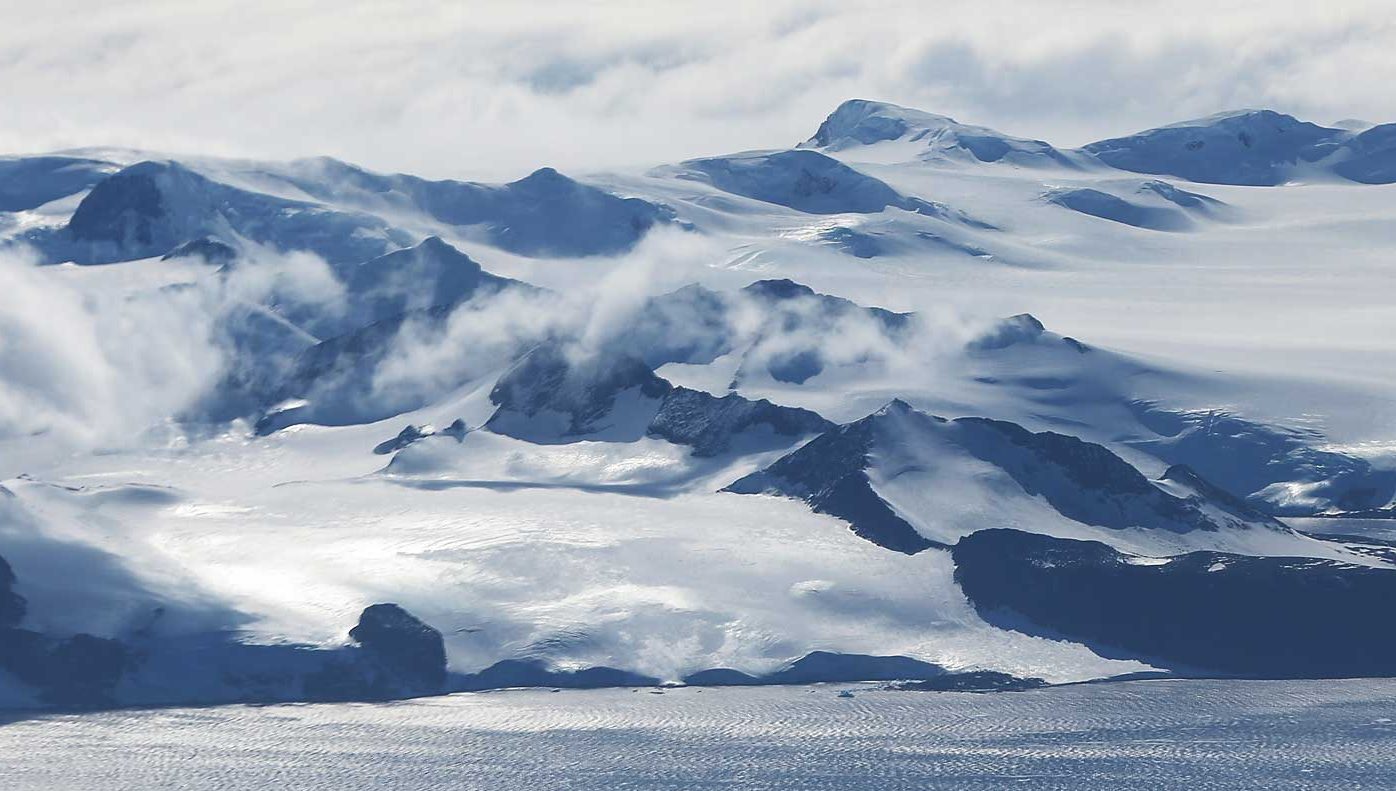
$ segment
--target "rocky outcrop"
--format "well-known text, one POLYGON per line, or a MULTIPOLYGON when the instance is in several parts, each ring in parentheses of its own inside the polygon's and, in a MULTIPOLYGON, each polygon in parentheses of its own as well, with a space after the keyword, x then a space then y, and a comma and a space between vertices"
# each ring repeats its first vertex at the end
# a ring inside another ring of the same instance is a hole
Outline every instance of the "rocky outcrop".
POLYGON ((805 501, 815 513, 823 513, 847 521, 856 535, 885 548, 909 554, 944 545, 927 539, 891 508, 874 490, 867 472, 870 454, 875 444, 875 420, 866 418, 827 431, 765 469, 741 478, 723 490, 739 494, 775 494, 805 501))
POLYGON ((641 359, 623 354, 608 354, 572 359, 560 345, 546 344, 534 349, 499 380, 489 396, 498 409, 485 425, 490 431, 534 442, 557 443, 588 439, 630 441, 649 436, 692 447, 694 456, 707 457, 723 453, 744 442, 765 447, 783 445, 833 425, 812 411, 747 399, 733 392, 721 397, 674 385, 659 377, 641 359))
MULTIPOLYGON (((737 480, 724 490, 741 494, 773 494, 805 501, 812 510, 846 520, 855 534, 881 546, 909 554, 946 545, 958 535, 941 542, 919 531, 911 522, 933 525, 964 499, 965 491, 947 488, 943 497, 914 483, 924 476, 934 485, 966 470, 977 470, 963 485, 983 488, 983 503, 1001 503, 1016 493, 1024 501, 1045 502, 1056 514, 1084 525, 1114 529, 1141 528, 1179 533, 1258 528, 1286 531, 1284 525, 1220 492, 1197 476, 1175 470, 1172 479, 1154 483, 1106 447, 1056 432, 1032 432, 1014 423, 975 417, 948 420, 920 412, 898 399, 872 415, 829 430, 764 469, 737 480)), ((990 513, 980 512, 977 521, 995 518, 990 513)))
POLYGON ((1103 543, 1062 539, 1007 529, 989 529, 962 538, 952 549, 956 581, 983 618, 998 626, 1037 635, 1082 642, 1105 657, 1142 659, 1154 665, 1192 672, 1264 677, 1396 676, 1396 635, 1372 612, 1372 603, 1396 597, 1396 569, 1369 567, 1309 558, 1248 556, 1214 552, 1196 552, 1169 558, 1142 558, 1117 551, 1103 543))
POLYGON ((424 623, 396 604, 384 603, 370 606, 364 610, 357 625, 350 630, 349 636, 361 646, 365 654, 404 684, 419 687, 425 690, 439 690, 445 681, 446 661, 443 638, 440 632, 424 623))
POLYGON ((17 578, 8 563, 0 556, 0 671, 6 671, 22 682, 36 689, 41 699, 58 705, 99 705, 111 702, 113 691, 128 663, 128 650, 121 642, 85 634, 57 638, 19 627, 25 614, 27 601, 12 590, 17 578))
POLYGON ((404 448, 431 434, 417 425, 408 425, 394 437, 379 444, 373 448, 373 453, 377 455, 385 455, 393 453, 404 448))
POLYGON ((705 392, 676 387, 667 394, 647 430, 647 435, 693 447, 693 456, 702 457, 716 456, 730 449, 734 440, 754 430, 763 428, 788 441, 829 429, 834 425, 810 410, 775 405, 764 399, 752 401, 734 393, 718 397, 705 392))
POLYGON ((26 610, 27 604, 24 598, 12 590, 16 580, 12 569, 4 558, 0 556, 0 629, 16 626, 24 617, 26 610))

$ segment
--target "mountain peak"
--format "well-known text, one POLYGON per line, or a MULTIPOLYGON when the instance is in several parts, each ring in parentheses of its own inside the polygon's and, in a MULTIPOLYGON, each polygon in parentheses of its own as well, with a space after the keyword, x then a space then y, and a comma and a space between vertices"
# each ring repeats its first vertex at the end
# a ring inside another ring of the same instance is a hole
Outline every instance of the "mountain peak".
POLYGON ((836 150, 857 144, 868 145, 884 141, 900 139, 914 130, 957 125, 954 119, 888 103, 861 99, 850 99, 839 105, 825 120, 810 139, 802 145, 813 147, 822 147, 836 150))
POLYGON ((879 416, 894 415, 904 415, 918 411, 908 403, 900 398, 895 398, 874 413, 879 416))
POLYGON ((1276 124, 1284 126, 1303 125, 1317 126, 1303 121, 1293 116, 1269 109, 1242 108, 1218 112, 1198 118, 1172 123, 1160 128, 1201 127, 1223 125, 1235 126, 1261 123, 1276 124))
POLYGON ((527 176, 514 182, 513 186, 551 186, 576 184, 574 180, 551 167, 541 167, 531 173, 527 176))
POLYGON ((785 300, 814 295, 814 290, 808 286, 789 279, 765 279, 753 282, 742 289, 747 293, 769 299, 785 300))
POLYGON ((456 248, 443 240, 440 236, 432 235, 427 237, 417 244, 413 249, 437 253, 455 253, 461 255, 465 255, 456 248))
POLYGON ((810 139, 801 146, 836 151, 891 141, 901 141, 920 144, 919 158, 987 162, 1005 161, 1020 165, 1041 165, 1050 164, 1074 166, 1075 162, 1044 141, 1013 137, 989 128, 961 123, 950 117, 888 103, 853 98, 844 102, 829 115, 810 139))

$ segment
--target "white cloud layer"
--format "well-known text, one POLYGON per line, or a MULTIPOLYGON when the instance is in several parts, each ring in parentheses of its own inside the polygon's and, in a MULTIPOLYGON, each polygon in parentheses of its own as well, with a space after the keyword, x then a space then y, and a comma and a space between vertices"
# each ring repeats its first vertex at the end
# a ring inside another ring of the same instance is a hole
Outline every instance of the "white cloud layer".
POLYGON ((1270 107, 1323 122, 1352 117, 1396 121, 1395 5, 1389 0, 1122 3, 1086 0, 872 3, 853 2, 457 3, 305 0, 297 3, 0 1, 0 151, 22 152, 97 145, 268 158, 328 154, 376 168, 445 176, 512 178, 545 164, 572 171, 657 163, 705 154, 790 144, 806 137, 838 102, 851 96, 893 101, 1065 145, 1237 107, 1270 107))

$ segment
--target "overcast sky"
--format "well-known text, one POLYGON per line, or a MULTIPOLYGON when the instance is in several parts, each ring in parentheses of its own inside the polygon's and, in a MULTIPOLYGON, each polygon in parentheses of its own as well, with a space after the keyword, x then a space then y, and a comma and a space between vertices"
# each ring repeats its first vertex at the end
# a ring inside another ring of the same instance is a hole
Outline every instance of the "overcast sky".
POLYGON ((328 154, 376 168, 442 176, 516 178, 543 164, 574 172, 652 164, 707 154, 790 145, 808 136, 838 102, 851 97, 887 100, 1066 145, 1238 107, 1271 107, 1323 123, 1349 118, 1396 121, 1396 0, 1099 2, 970 0, 902 3, 750 2, 516 3, 305 0, 262 4, 219 0, 123 3, 0 0, 0 152, 28 152, 98 145, 267 158, 328 154))

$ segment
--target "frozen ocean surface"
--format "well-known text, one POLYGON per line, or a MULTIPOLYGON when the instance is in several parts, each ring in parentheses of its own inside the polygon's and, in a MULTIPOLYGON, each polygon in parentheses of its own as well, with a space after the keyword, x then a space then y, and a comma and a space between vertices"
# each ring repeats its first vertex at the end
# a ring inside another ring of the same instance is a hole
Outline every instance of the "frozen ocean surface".
POLYGON ((1396 679, 1280 682, 1164 681, 1093 684, 996 694, 900 692, 853 686, 568 691, 522 690, 458 695, 387 704, 317 704, 170 709, 12 718, 0 727, 0 785, 8 791, 104 789, 426 789, 794 789, 1189 788, 1391 788, 1396 785, 1396 679))

